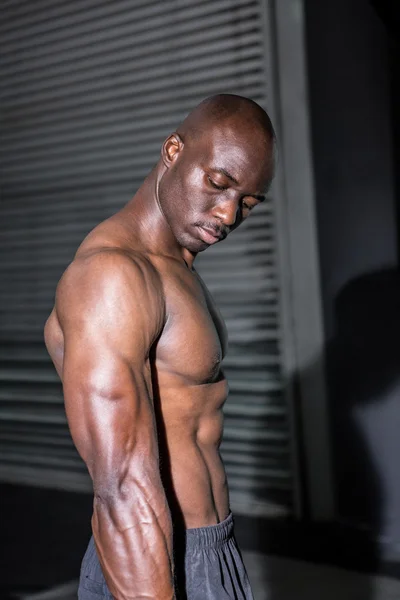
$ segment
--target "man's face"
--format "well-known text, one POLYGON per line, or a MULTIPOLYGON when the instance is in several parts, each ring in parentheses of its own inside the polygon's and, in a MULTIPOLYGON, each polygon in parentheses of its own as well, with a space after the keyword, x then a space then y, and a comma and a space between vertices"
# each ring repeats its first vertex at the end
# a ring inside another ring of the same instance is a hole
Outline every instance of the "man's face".
POLYGON ((196 253, 223 239, 246 219, 254 208, 264 199, 273 174, 273 142, 257 129, 243 128, 242 132, 235 127, 225 123, 223 127, 213 127, 198 139, 185 143, 173 156, 160 182, 159 191, 159 199, 162 210, 176 239, 181 246, 196 253))

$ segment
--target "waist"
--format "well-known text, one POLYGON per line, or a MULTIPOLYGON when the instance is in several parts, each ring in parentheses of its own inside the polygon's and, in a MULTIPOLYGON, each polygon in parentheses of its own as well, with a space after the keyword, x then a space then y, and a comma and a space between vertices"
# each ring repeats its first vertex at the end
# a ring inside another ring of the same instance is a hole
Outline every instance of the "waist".
POLYGON ((192 442, 185 447, 171 445, 169 449, 169 461, 164 463, 162 470, 162 477, 168 500, 174 517, 179 521, 183 522, 185 529, 198 528, 212 525, 224 518, 229 512, 229 502, 226 475, 217 447, 202 448, 192 442))
POLYGON ((234 520, 231 511, 224 520, 217 524, 201 527, 182 529, 180 528, 174 532, 174 546, 176 550, 183 549, 187 552, 191 552, 198 549, 207 548, 217 548, 225 543, 233 537, 234 527, 234 520))

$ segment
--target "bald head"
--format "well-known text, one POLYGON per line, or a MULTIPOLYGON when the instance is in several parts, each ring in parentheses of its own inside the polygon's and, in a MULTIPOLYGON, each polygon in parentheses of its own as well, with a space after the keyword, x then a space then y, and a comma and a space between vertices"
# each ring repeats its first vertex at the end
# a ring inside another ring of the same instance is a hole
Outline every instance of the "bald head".
POLYGON ((243 222, 257 205, 265 200, 274 172, 275 135, 270 119, 264 110, 252 100, 235 95, 221 94, 206 99, 191 112, 177 129, 163 143, 159 165, 158 199, 162 212, 179 245, 195 253, 204 249, 213 240, 221 240, 243 222), (207 237, 206 230, 216 234, 207 237))
POLYGON ((275 141, 275 133, 270 119, 268 115, 262 107, 252 100, 241 96, 230 94, 220 94, 209 97, 196 106, 178 128, 177 132, 184 139, 198 139, 204 135, 210 128, 216 126, 221 128, 229 126, 237 130, 238 134, 243 130, 247 129, 249 133, 255 130, 259 133, 263 134, 270 143, 275 141))

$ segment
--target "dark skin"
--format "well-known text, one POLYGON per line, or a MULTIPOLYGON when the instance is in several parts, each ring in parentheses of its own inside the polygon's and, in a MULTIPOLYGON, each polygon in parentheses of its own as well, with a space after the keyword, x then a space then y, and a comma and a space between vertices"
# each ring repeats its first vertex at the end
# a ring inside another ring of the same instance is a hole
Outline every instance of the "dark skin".
POLYGON ((222 429, 222 410, 229 388, 220 367, 227 346, 225 324, 193 265, 196 254, 224 238, 241 223, 264 198, 273 176, 274 139, 269 119, 258 105, 238 96, 220 95, 203 102, 163 144, 160 159, 128 205, 92 230, 83 241, 57 286, 55 306, 45 325, 45 342, 63 384, 66 412, 73 440, 89 471, 94 486, 93 535, 107 585, 116 600, 175 599, 172 524, 188 528, 218 524, 230 514, 226 476, 219 452, 222 429))

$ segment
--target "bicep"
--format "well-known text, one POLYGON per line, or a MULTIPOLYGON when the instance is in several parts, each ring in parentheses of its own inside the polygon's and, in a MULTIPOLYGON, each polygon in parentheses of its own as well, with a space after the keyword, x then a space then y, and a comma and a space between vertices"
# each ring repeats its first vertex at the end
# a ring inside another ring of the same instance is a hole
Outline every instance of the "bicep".
POLYGON ((90 357, 91 352, 82 352, 72 341, 66 344, 64 359, 63 388, 66 413, 72 437, 78 451, 87 465, 93 481, 100 485, 102 480, 123 471, 126 460, 131 460, 141 447, 149 457, 156 452, 154 422, 152 411, 151 382, 147 381, 144 369, 139 366, 133 368, 114 354, 103 347, 102 352, 97 354, 97 361, 90 357))
POLYGON ((127 286, 126 277, 119 278, 95 275, 91 281, 91 287, 87 288, 87 280, 81 295, 75 294, 76 301, 67 302, 70 290, 66 289, 60 303, 64 303, 61 310, 64 336, 64 357, 62 379, 66 412, 71 434, 78 451, 86 463, 95 486, 108 486, 124 477, 134 461, 145 455, 147 460, 157 462, 157 450, 155 426, 151 394, 151 379, 147 358, 153 334, 148 308, 143 305, 143 296, 147 293, 133 272, 127 286))

